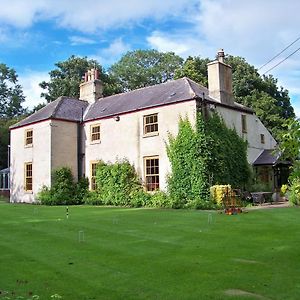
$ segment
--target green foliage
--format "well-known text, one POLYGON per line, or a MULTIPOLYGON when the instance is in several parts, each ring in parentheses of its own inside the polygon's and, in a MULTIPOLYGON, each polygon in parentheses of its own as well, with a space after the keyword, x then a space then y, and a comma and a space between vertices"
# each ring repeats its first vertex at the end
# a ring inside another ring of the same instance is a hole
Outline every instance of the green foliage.
POLYGON ((199 57, 195 56, 196 57, 191 57, 189 56, 185 61, 182 66, 182 67, 177 69, 175 72, 175 79, 181 78, 183 77, 187 77, 202 85, 206 87, 208 87, 208 81, 207 64, 211 61, 207 58, 203 59, 199 57))
POLYGON ((173 208, 189 207, 208 208, 212 205, 209 200, 210 199, 209 184, 229 184, 235 187, 241 187, 248 181, 250 174, 250 168, 247 161, 247 143, 241 139, 235 131, 226 127, 224 123, 217 114, 214 114, 205 121, 198 112, 196 128, 193 128, 188 119, 181 119, 179 122, 179 131, 176 137, 170 135, 167 147, 167 152, 171 163, 172 173, 168 179, 168 186, 173 208))
POLYGON ((75 182, 70 168, 66 167, 62 167, 53 171, 52 178, 52 184, 51 188, 44 186, 37 196, 37 199, 41 201, 42 204, 49 205, 68 205, 79 204, 83 203, 83 198, 87 197, 88 191, 88 179, 84 178, 80 179, 76 184, 75 182))
POLYGON ((159 208, 171 208, 173 205, 173 201, 170 197, 169 195, 162 191, 156 191, 156 192, 150 195, 150 200, 146 205, 150 207, 159 208))
POLYGON ((181 67, 183 59, 172 52, 163 53, 156 50, 137 50, 128 52, 116 63, 109 68, 109 75, 114 78, 123 91, 133 90, 139 88, 153 85, 165 82, 174 78, 175 70, 181 67))
POLYGON ((207 160, 209 159, 209 154, 204 129, 204 122, 201 116, 199 116, 196 129, 193 128, 188 119, 180 119, 178 135, 175 137, 169 134, 169 143, 167 146, 167 153, 171 163, 172 173, 168 179, 168 187, 170 195, 172 199, 172 208, 181 208, 189 201, 197 199, 200 201, 208 201, 209 197, 207 160))
POLYGON ((96 180, 97 192, 99 196, 99 200, 106 205, 111 205, 130 206, 132 198, 135 192, 142 190, 142 186, 139 179, 137 174, 134 168, 127 160, 123 160, 115 163, 114 164, 110 163, 99 162, 97 166, 96 176, 96 180))
POLYGON ((87 59, 87 56, 82 58, 73 55, 65 61, 62 61, 55 64, 57 68, 49 72, 50 78, 49 82, 42 81, 39 85, 46 91, 40 95, 45 98, 49 102, 53 101, 61 96, 68 96, 72 97, 79 98, 79 86, 86 71, 91 68, 97 68, 100 72, 100 78, 104 84, 104 88, 103 92, 104 96, 110 95, 116 92, 120 92, 111 78, 106 74, 104 70, 97 61, 87 59))
POLYGON ((299 119, 288 119, 283 125, 284 130, 282 132, 279 137, 280 142, 279 145, 279 149, 282 154, 282 159, 290 160, 293 164, 291 173, 289 179, 290 182, 293 182, 295 179, 300 178, 300 163, 299 159, 300 149, 300 123, 299 119))
POLYGON ((22 103, 26 100, 22 90, 21 85, 18 84, 18 76, 15 70, 0 62, 0 118, 12 118, 21 115, 25 113, 25 109, 22 107, 22 103))
POLYGON ((292 205, 300 205, 300 178, 298 177, 299 178, 294 178, 291 182, 290 192, 289 196, 289 200, 292 205))
POLYGON ((235 130, 227 127, 222 119, 214 112, 207 120, 205 124, 205 135, 209 149, 208 167, 211 181, 211 184, 229 184, 235 188, 244 186, 247 182, 250 176, 250 167, 247 160, 247 143, 237 134, 235 130))
POLYGON ((272 192, 273 190, 272 184, 271 183, 267 183, 258 181, 250 185, 249 186, 247 189, 248 191, 253 192, 262 192, 260 191, 268 192, 272 192))
POLYGON ((11 119, 5 118, 0 118, 0 170, 4 168, 8 167, 8 144, 9 146, 10 136, 9 127, 15 123, 19 121, 20 118, 15 118, 11 119))

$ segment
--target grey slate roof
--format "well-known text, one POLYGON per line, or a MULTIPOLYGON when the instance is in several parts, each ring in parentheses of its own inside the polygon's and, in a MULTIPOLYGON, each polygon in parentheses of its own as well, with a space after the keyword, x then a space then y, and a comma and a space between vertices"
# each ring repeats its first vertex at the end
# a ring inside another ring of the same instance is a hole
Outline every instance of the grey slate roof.
MULTIPOLYGON (((213 103, 221 104, 208 96, 208 89, 198 84, 186 77, 180 79, 156 85, 143 88, 120 94, 114 95, 104 98, 99 99, 89 107, 84 117, 84 121, 88 121, 102 118, 124 113, 131 112, 143 109, 170 104, 203 97, 213 103)), ((235 104, 235 108, 247 110, 252 113, 252 110, 242 105, 235 104)))
POLYGON ((206 100, 217 105, 222 105, 252 113, 252 110, 240 104, 235 103, 234 106, 225 105, 209 97, 208 93, 208 89, 196 83, 188 78, 185 77, 180 79, 139 89, 124 93, 114 95, 99 99, 90 105, 85 101, 67 97, 60 97, 56 100, 50 103, 45 107, 11 127, 14 128, 26 125, 51 118, 61 119, 73 121, 80 121, 83 109, 85 111, 83 121, 89 121, 117 115, 125 113, 132 112, 153 107, 166 105, 193 99, 205 97, 206 100))
POLYGON ((262 151, 262 152, 259 156, 254 162, 253 164, 254 166, 265 165, 270 165, 274 166, 280 162, 283 163, 289 163, 287 162, 280 161, 281 154, 279 152, 275 153, 274 154, 274 149, 266 149, 262 151))
POLYGON ((17 123, 11 126, 10 128, 14 128, 45 120, 52 118, 55 119, 60 119, 72 121, 80 121, 84 112, 88 105, 88 102, 72 98, 66 97, 60 97, 57 99, 31 115, 17 123))

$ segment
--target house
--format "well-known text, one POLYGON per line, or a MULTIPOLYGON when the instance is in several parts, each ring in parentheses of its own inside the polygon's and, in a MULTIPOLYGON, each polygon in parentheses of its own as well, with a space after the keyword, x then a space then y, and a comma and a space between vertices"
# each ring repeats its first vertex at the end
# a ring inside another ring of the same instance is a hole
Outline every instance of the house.
POLYGON ((114 162, 119 159, 127 158, 135 167, 147 190, 166 189, 166 177, 171 171, 165 145, 169 133, 176 135, 178 131, 178 122, 180 117, 188 117, 191 123, 195 124, 197 110, 216 111, 220 114, 228 126, 235 129, 239 135, 248 141, 248 161, 252 164, 265 150, 274 149, 276 142, 270 133, 251 109, 235 102, 232 93, 232 74, 231 67, 224 63, 224 51, 219 51, 217 60, 208 64, 208 76, 209 88, 204 88, 188 78, 184 78, 107 97, 102 97, 102 84, 98 77, 98 71, 94 69, 89 70, 86 74, 83 82, 80 86, 80 99, 75 99, 68 97, 61 97, 35 113, 11 127, 11 202, 33 202, 38 191, 45 185, 51 186, 51 172, 58 167, 66 166, 70 167, 75 177, 87 176, 90 181, 90 188, 94 190, 96 165, 99 160, 114 162))

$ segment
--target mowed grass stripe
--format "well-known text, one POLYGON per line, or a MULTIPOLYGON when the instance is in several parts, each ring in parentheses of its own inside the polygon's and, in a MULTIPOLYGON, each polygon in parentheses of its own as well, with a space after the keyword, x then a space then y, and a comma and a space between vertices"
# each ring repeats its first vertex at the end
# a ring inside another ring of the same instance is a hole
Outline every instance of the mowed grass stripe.
POLYGON ((51 294, 59 293, 66 299, 228 299, 237 297, 224 294, 225 290, 236 289, 257 293, 272 299, 295 299, 300 290, 296 283, 299 273, 299 234, 299 210, 293 208, 263 211, 255 211, 237 216, 220 215, 214 212, 206 212, 178 210, 132 209, 93 207, 69 207, 69 220, 65 215, 65 207, 50 207, 22 205, 3 205, 0 210, 1 256, 0 266, 4 273, 0 276, 1 290, 14 290, 23 296, 30 290, 47 300, 51 294), (84 230, 85 242, 78 242, 78 233, 79 230, 84 230), (208 222, 210 213, 212 221, 208 222))

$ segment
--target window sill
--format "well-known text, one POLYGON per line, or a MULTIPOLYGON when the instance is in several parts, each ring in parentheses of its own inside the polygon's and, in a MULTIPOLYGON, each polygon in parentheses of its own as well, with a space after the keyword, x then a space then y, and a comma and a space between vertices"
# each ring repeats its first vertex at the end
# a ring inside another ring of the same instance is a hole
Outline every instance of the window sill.
POLYGON ((27 194, 33 194, 33 191, 25 190, 24 189, 24 193, 27 194))
POLYGON ((96 144, 100 144, 102 142, 99 140, 95 140, 97 141, 91 141, 90 144, 92 145, 96 144))
POLYGON ((160 135, 159 134, 159 132, 151 132, 153 133, 148 133, 143 135, 143 138, 151 137, 156 136, 160 135))
POLYGON ((33 146, 33 144, 29 144, 24 146, 26 148, 32 148, 33 146))

